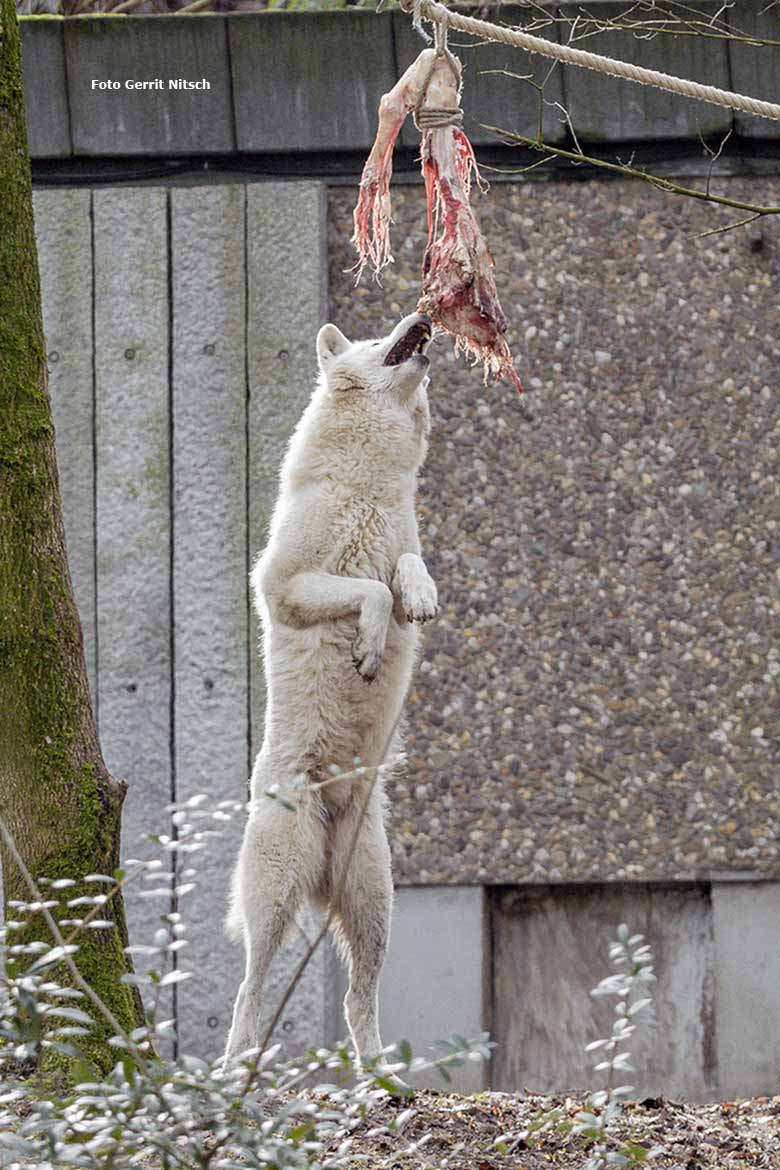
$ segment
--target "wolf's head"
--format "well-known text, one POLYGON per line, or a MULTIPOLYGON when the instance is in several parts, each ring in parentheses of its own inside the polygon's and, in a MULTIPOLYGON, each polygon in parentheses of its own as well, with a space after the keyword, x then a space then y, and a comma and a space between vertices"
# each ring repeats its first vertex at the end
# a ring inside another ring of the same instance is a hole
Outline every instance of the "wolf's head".
POLYGON ((424 314, 415 313, 405 317, 385 338, 352 342, 333 324, 324 325, 317 335, 317 353, 321 374, 319 390, 312 405, 316 411, 317 423, 309 429, 309 442, 324 438, 329 446, 337 439, 345 454, 350 450, 351 458, 359 458, 358 449, 373 449, 373 457, 381 463, 384 459, 404 467, 417 468, 425 457, 430 421, 427 395, 429 359, 426 355, 432 332, 432 322, 424 314))
POLYGON ((399 491, 414 490, 415 477, 427 454, 430 419, 427 394, 429 360, 424 352, 431 338, 431 321, 417 312, 403 319, 385 339, 350 342, 334 324, 323 325, 317 337, 317 352, 320 369, 320 379, 290 441, 281 472, 282 482, 294 489, 326 482, 363 495, 370 493, 395 497, 399 491))
POLYGON ((426 354, 432 331, 432 322, 424 314, 414 313, 404 318, 386 338, 352 342, 333 324, 327 324, 320 329, 317 339, 317 353, 321 372, 329 390, 340 396, 382 398, 387 405, 396 402, 407 407, 426 377, 430 362, 426 354))

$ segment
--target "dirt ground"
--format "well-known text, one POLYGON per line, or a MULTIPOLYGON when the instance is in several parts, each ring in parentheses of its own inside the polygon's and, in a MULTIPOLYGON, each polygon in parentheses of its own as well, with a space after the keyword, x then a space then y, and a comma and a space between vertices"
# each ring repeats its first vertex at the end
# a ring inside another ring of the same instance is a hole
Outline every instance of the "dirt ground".
MULTIPOLYGON (((389 1102, 371 1115, 369 1123, 354 1135, 353 1158, 344 1164, 345 1170, 362 1166, 370 1170, 573 1170, 582 1170, 587 1157, 582 1140, 549 1131, 519 1142, 511 1153, 497 1153, 494 1144, 497 1137, 524 1131, 544 1110, 557 1109, 573 1117, 582 1103, 581 1096, 554 1097, 487 1092, 466 1097, 455 1094, 426 1090, 417 1092, 410 1103, 389 1102), (408 1106, 416 1111, 399 1134, 379 1134, 375 1130, 408 1106), (408 1148, 425 1135, 431 1135, 422 1147, 412 1151, 408 1148)), ((616 1150, 619 1142, 633 1142, 649 1149, 661 1145, 665 1151, 648 1164, 663 1170, 746 1170, 750 1168, 780 1170, 780 1095, 749 1100, 701 1105, 693 1105, 656 1098, 628 1105, 613 1129, 616 1150)))
MULTIPOLYGON (((466 1096, 434 1090, 418 1090, 410 1100, 390 1099, 372 1109, 362 1125, 353 1131, 353 1145, 347 1157, 339 1161, 339 1170, 583 1170, 589 1152, 582 1139, 553 1131, 535 1132, 527 1140, 517 1137, 543 1114, 555 1110, 572 1119, 584 1103, 583 1095, 556 1096, 487 1092, 466 1096), (400 1132, 387 1133, 385 1128, 407 1109, 413 1113, 400 1132), (511 1151, 500 1153, 496 1148, 497 1138, 504 1138, 511 1151)), ((655 1097, 627 1104, 611 1130, 612 1150, 625 1143, 664 1150, 646 1164, 660 1170, 780 1170, 780 1095, 728 1102, 694 1105, 655 1097)), ((149 1170, 157 1170, 159 1162, 152 1157, 142 1164, 149 1170)), ((312 1091, 311 1098, 327 1105, 327 1099, 312 1091)))

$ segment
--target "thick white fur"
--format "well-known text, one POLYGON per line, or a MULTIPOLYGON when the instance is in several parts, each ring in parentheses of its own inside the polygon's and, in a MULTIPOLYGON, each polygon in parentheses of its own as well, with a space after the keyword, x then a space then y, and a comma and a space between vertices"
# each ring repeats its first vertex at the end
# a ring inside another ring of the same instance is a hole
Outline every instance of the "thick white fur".
MULTIPOLYGON (((391 347, 421 318, 414 313, 382 340, 350 343, 333 324, 324 326, 316 339, 321 378, 290 442, 280 473, 280 487, 267 544, 250 577, 262 624, 267 694, 265 738, 252 772, 250 813, 235 873, 229 927, 244 937, 247 970, 237 997, 226 1053, 228 1061, 259 1043, 258 1024, 264 978, 273 956, 303 902, 328 906, 341 889, 344 866, 367 789, 366 781, 342 780, 316 787, 336 770, 353 771, 355 756, 368 768, 381 763, 410 682, 417 648, 417 624, 436 615, 437 590, 421 558, 415 512, 416 478, 426 453, 430 421, 426 390, 428 358, 417 354, 395 367, 382 364, 391 347), (286 803, 263 796, 277 786, 286 803)), ((375 784, 338 903, 333 906, 337 935, 350 969, 344 1012, 359 1060, 373 1059, 382 1048, 377 1023, 377 985, 388 939, 393 890, 380 781, 375 784)), ((397 731, 389 754, 401 747, 397 731)))

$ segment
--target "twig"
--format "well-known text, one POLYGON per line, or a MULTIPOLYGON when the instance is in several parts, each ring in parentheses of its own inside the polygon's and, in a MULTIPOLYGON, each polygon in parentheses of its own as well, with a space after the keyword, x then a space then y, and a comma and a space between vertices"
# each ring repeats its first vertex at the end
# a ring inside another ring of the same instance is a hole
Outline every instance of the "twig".
POLYGON ((72 956, 67 949, 67 945, 60 930, 35 881, 32 877, 16 846, 14 839, 3 818, 0 815, 0 833, 34 900, 40 903, 43 916, 54 940, 63 951, 62 959, 67 967, 76 986, 85 994, 112 1029, 115 1035, 121 1038, 144 1072, 148 1072, 148 1065, 139 1047, 133 1042, 128 1034, 107 1006, 82 976, 72 956))
POLYGON ((759 211, 752 215, 725 225, 696 234, 694 238, 701 239, 735 230, 741 227, 750 225, 765 214, 759 211))
MULTIPOLYGON (((759 205, 684 186, 662 176, 655 175, 637 168, 618 163, 614 163, 578 152, 566 150, 522 135, 482 123, 482 128, 503 137, 509 142, 523 145, 529 148, 579 164, 583 163, 627 177, 639 179, 661 190, 698 200, 749 212, 756 218, 780 214, 780 205, 759 205)), ((484 167, 497 173, 512 174, 519 172, 510 168, 484 167)))
MULTIPOLYGON (((755 36, 728 29, 715 29, 706 21, 696 20, 676 21, 674 17, 664 18, 658 21, 644 20, 626 20, 625 15, 603 20, 593 16, 578 18, 586 28, 576 39, 581 40, 612 31, 629 31, 638 39, 651 39, 658 35, 684 36, 718 40, 743 44, 753 47, 780 47, 780 41, 774 39, 755 36), (647 34, 644 38, 637 36, 639 32, 647 34), (586 30, 588 25, 592 26, 590 30, 586 30)), ((555 18, 559 23, 570 23, 566 16, 555 18)))
POLYGON ((721 155, 726 143, 733 133, 733 127, 730 127, 726 134, 722 138, 717 151, 713 151, 706 142, 701 134, 700 130, 698 131, 701 144, 704 150, 710 157, 705 189, 707 194, 710 194, 711 183, 712 179, 714 166, 721 155))
POLYGON ((71 932, 65 940, 65 945, 71 945, 79 934, 98 914, 102 912, 114 896, 147 868, 145 864, 141 864, 133 873, 115 883, 103 902, 92 907, 85 917, 71 932))
POLYGON ((192 2, 177 10, 177 15, 186 14, 192 14, 202 11, 211 7, 213 0, 192 0, 192 2))
POLYGON ((122 0, 124 1, 115 7, 109 10, 111 15, 119 14, 123 14, 131 11, 140 5, 145 0, 122 0))

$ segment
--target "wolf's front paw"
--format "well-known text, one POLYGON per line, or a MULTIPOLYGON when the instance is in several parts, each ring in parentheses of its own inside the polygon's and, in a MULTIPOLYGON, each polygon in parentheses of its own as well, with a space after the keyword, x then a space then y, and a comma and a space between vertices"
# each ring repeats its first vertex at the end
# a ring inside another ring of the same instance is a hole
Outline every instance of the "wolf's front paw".
POLYGON ((435 617, 438 612, 438 599, 436 586, 421 557, 415 554, 404 554, 399 558, 394 577, 393 588, 396 604, 396 616, 402 625, 405 617, 407 622, 425 622, 435 617))
POLYGON ((393 595, 388 587, 377 581, 366 581, 363 586, 367 592, 361 610, 357 636, 352 647, 352 655, 356 669, 367 681, 371 681, 376 677, 382 662, 393 600, 393 595))
POLYGON ((359 633, 352 646, 352 654, 354 665, 361 676, 370 682, 376 677, 382 663, 384 646, 379 647, 375 640, 363 633, 359 633))
POLYGON ((426 574, 426 578, 403 584, 401 592, 404 611, 409 622, 425 622, 434 618, 438 612, 438 600, 436 586, 431 577, 426 574))

